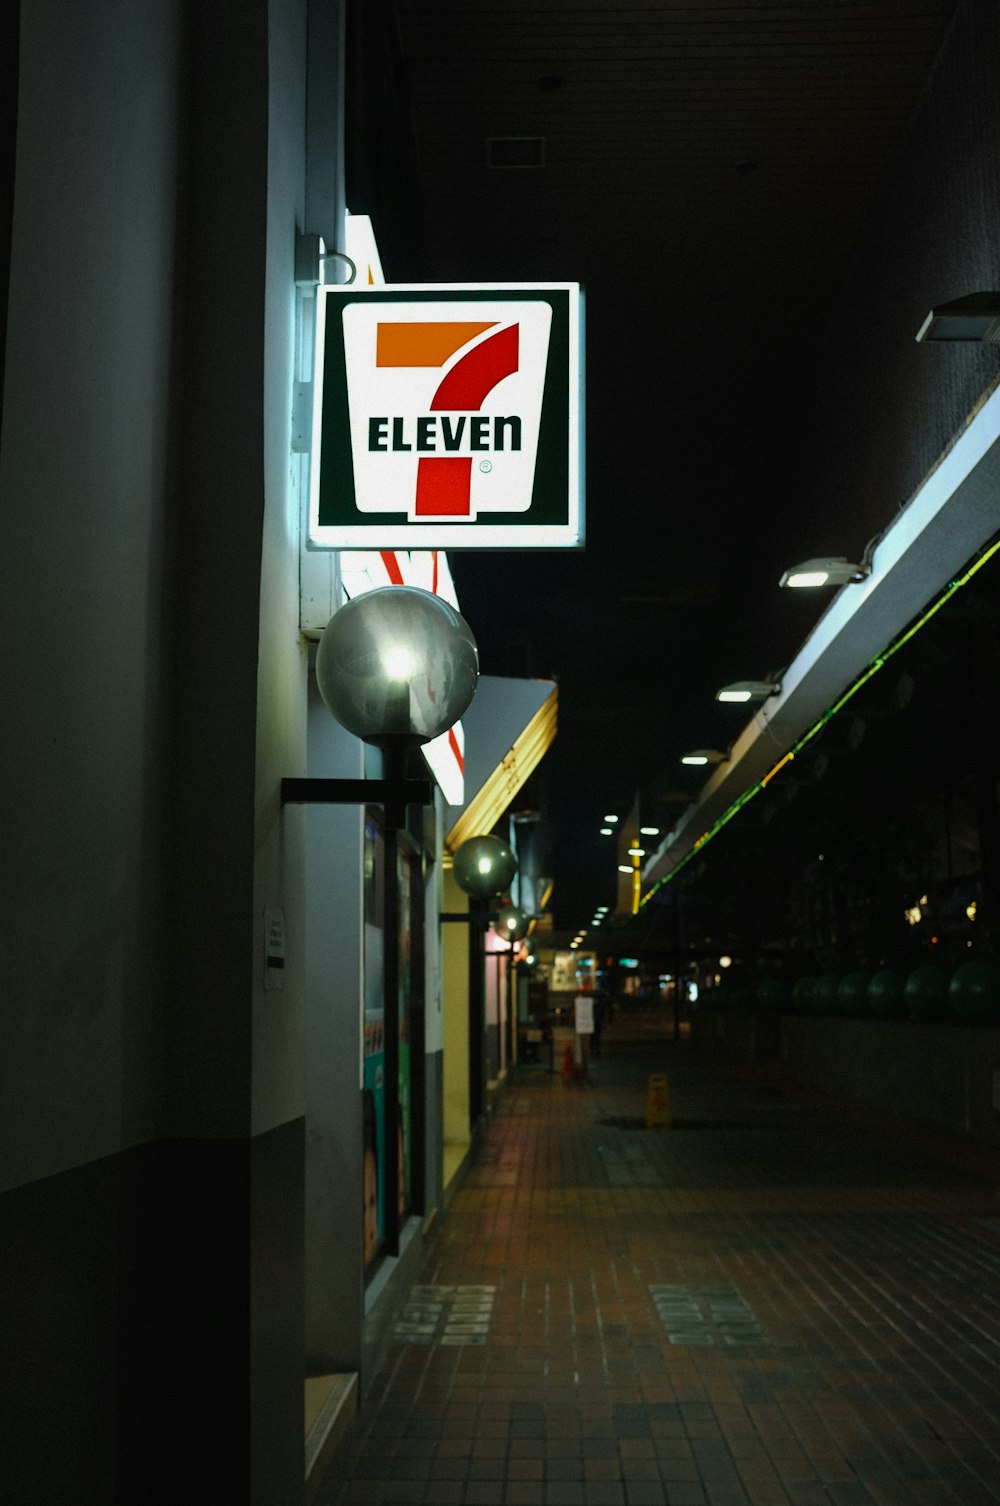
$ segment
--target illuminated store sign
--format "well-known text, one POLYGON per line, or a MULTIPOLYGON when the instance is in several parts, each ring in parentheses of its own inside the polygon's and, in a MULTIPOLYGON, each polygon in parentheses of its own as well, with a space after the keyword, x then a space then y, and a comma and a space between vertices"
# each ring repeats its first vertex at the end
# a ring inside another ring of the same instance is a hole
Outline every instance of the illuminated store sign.
POLYGON ((583 545, 581 301, 577 284, 558 285, 325 287, 318 290, 309 547, 331 549, 574 548, 583 545))

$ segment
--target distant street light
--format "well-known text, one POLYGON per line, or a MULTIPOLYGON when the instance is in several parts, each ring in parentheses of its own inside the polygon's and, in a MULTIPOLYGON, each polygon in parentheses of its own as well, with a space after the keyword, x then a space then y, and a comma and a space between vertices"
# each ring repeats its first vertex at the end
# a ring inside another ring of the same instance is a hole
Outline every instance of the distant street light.
POLYGON ((782 588, 807 589, 861 582, 871 574, 871 566, 866 563, 854 563, 843 557, 822 557, 807 560, 782 573, 779 584, 782 588))
POLYGON ((743 704, 755 699, 764 699, 779 692, 781 688, 780 683, 760 680, 743 680, 725 686, 716 693, 716 700, 725 703, 743 704))

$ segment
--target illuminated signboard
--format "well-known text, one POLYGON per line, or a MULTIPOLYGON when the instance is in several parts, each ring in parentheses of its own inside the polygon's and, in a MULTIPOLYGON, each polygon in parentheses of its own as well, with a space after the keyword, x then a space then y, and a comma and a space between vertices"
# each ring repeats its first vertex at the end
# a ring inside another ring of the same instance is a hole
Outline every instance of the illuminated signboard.
POLYGON ((584 542, 581 363, 581 295, 577 284, 328 287, 318 289, 312 450, 308 547, 326 549, 576 548, 584 542))

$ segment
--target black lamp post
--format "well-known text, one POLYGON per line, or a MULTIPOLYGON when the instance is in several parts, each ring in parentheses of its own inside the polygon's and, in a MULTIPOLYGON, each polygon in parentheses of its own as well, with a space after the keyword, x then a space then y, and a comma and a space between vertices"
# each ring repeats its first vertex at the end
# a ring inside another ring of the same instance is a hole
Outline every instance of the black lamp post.
POLYGON ((447 731, 460 718, 474 696, 478 677, 478 652, 471 630, 458 612, 441 598, 414 587, 394 586, 366 593, 347 602, 329 621, 317 652, 316 677, 320 695, 333 716, 351 733, 383 750, 383 779, 283 779, 282 800, 303 803, 382 803, 384 832, 383 910, 384 930, 384 1054, 386 1126, 383 1187, 385 1247, 390 1256, 399 1253, 399 1150, 395 1128, 399 1086, 399 978, 400 924, 398 870, 398 832, 404 825, 408 803, 430 804, 432 797, 430 780, 407 778, 408 753, 447 731))
POLYGON ((516 1002, 514 996, 514 953, 516 944, 527 934, 529 918, 522 909, 514 905, 507 905, 500 908, 493 928, 498 937, 508 942, 507 963, 508 1030, 509 1034, 508 1056, 511 1064, 517 1060, 517 1025, 516 1002))
POLYGON ((476 902, 471 913, 446 914, 443 919, 469 922, 469 976, 470 980, 469 1029, 470 1120, 475 1123, 484 1107, 486 1074, 483 1041, 485 1025, 484 974, 484 933, 489 922, 484 910, 485 903, 507 892, 518 868, 517 859, 508 844, 494 835, 482 835, 466 839, 457 849, 453 858, 453 877, 459 888, 476 902))

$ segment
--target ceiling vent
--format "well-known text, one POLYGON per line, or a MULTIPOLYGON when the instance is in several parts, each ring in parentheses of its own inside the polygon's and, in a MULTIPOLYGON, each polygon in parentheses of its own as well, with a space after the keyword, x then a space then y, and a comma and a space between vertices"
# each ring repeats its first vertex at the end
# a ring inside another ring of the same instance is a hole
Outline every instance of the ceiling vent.
POLYGON ((487 138, 487 163, 492 168, 540 168, 544 165, 545 145, 545 138, 538 136, 511 136, 487 138))

